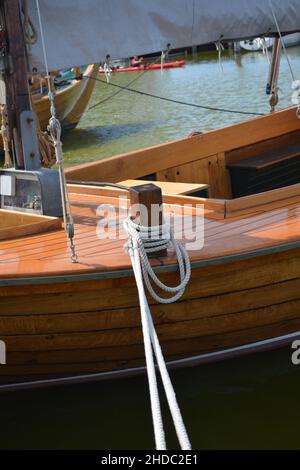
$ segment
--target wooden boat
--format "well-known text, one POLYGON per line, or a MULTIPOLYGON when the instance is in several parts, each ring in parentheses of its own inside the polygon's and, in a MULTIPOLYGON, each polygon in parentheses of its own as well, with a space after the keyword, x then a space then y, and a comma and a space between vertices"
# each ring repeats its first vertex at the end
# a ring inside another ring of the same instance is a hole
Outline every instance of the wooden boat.
MULTIPOLYGON (((98 68, 98 64, 94 65, 89 65, 83 74, 81 78, 74 78, 69 85, 57 90, 55 94, 55 103, 57 111, 57 114, 62 125, 63 130, 69 130, 76 127, 86 109, 95 86, 96 82, 93 78, 97 77, 98 68)), ((36 112, 42 129, 46 131, 50 116, 50 112, 49 99, 47 95, 42 96, 38 93, 32 94, 34 109, 36 112)))
MULTIPOLYGON (((191 365, 287 344, 300 335, 300 218, 299 214, 300 192, 300 122, 294 107, 220 129, 96 162, 80 165, 66 171, 71 205, 75 219, 75 239, 79 262, 71 263, 66 235, 61 226, 60 207, 47 206, 59 192, 57 174, 52 170, 40 169, 37 155, 32 150, 36 144, 35 120, 28 101, 27 81, 22 74, 16 74, 14 83, 6 70, 8 83, 13 87, 17 120, 14 136, 19 133, 23 146, 19 150, 17 163, 26 167, 1 171, 0 264, 0 339, 6 343, 6 364, 0 366, 0 390, 22 388, 105 378, 142 372, 145 363, 137 292, 129 258, 124 249, 124 238, 98 238, 96 231, 100 215, 99 205, 108 204, 117 209, 117 225, 121 230, 123 209, 130 204, 124 187, 133 184, 128 181, 118 188, 98 187, 97 182, 123 182, 130 178, 156 181, 162 189, 165 215, 174 219, 188 204, 189 230, 193 231, 199 220, 204 222, 204 246, 191 250, 189 236, 177 234, 190 253, 192 275, 183 297, 175 304, 159 304, 148 298, 164 354, 170 366, 191 365)), ((15 38, 10 42, 10 52, 18 67, 25 71, 25 53, 20 54, 21 27, 17 21, 19 0, 4 1, 7 31, 15 38)), ((153 258, 152 265, 166 284, 173 285, 177 282, 177 267, 173 252, 169 250, 164 257, 153 258)), ((293 8, 287 17, 291 21, 286 29, 295 30, 293 8)), ((149 23, 149 44, 153 48, 152 35, 153 29, 149 23)), ((239 27, 242 17, 234 10, 231 14, 239 16, 234 23, 239 27)), ((254 13, 261 8, 259 2, 254 1, 254 13)), ((223 25, 223 13, 215 17, 223 25)), ((195 28, 196 33, 202 34, 202 28, 195 28)), ((159 15, 161 6, 159 1, 156 6, 159 15)), ((101 16, 106 7, 104 2, 101 16)))
MULTIPOLYGON (((85 111, 87 107, 96 83, 94 79, 98 73, 98 64, 94 65, 89 65, 81 77, 73 78, 70 83, 63 87, 58 89, 55 94, 55 99, 57 114, 61 123, 63 131, 67 131, 76 127, 85 111)), ((41 95, 39 91, 32 92, 33 107, 36 113, 42 130, 45 131, 49 123, 50 113, 50 107, 48 95, 41 95)), ((0 138, 0 151, 3 150, 3 142, 0 138)))
MULTIPOLYGON (((245 345, 252 344, 250 349, 261 348, 259 341, 266 341, 263 347, 283 345, 283 335, 290 335, 300 330, 300 240, 299 223, 300 185, 290 170, 298 167, 300 156, 300 122, 293 108, 193 137, 112 158, 104 161, 81 165, 66 172, 69 179, 118 181, 130 177, 141 178, 150 174, 160 181, 180 181, 186 184, 203 182, 209 186, 210 198, 201 198, 191 195, 164 194, 165 210, 178 209, 184 204, 205 204, 205 242, 203 250, 189 252, 192 262, 192 278, 183 298, 174 305, 158 305, 152 301, 151 308, 165 355, 175 365, 201 362, 244 352, 245 345), (239 164, 247 168, 268 166, 267 191, 233 198, 229 172, 237 169, 239 164), (276 167, 280 169, 282 179, 272 183, 276 167), (291 178, 289 187, 282 186, 287 174, 291 178)), ((0 382, 5 383, 95 373, 99 377, 112 376, 116 373, 132 373, 144 365, 143 346, 137 293, 128 256, 123 249, 124 240, 98 240, 95 233, 97 221, 96 210, 100 203, 117 204, 117 197, 125 191, 88 185, 70 184, 69 189, 75 215, 79 264, 70 264, 64 231, 56 227, 57 219, 49 220, 51 231, 28 235, 24 225, 22 234, 8 233, 0 243, 1 277, 0 281, 1 313, 0 336, 7 344, 7 365, 0 368, 0 382)), ((168 257, 154 261, 164 281, 172 285, 177 277, 174 259, 170 252, 168 257)))

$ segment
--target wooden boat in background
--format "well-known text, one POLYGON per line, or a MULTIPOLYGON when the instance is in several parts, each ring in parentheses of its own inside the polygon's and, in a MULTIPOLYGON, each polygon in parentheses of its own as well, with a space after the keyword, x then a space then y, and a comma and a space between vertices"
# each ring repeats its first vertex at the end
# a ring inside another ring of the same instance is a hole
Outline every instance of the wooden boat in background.
MULTIPOLYGON (((70 83, 61 88, 56 89, 55 99, 57 114, 62 126, 62 131, 67 131, 76 127, 85 111, 87 107, 96 84, 95 78, 97 77, 99 65, 95 64, 96 65, 89 65, 81 76, 77 78, 73 78, 70 83)), ((49 123, 50 113, 50 107, 48 95, 41 95, 39 91, 33 92, 32 90, 32 96, 33 108, 37 114, 40 127, 44 132, 46 130, 49 123)), ((3 142, 0 138, 0 151, 3 150, 3 142)))
MULTIPOLYGON (((162 64, 158 63, 142 64, 140 66, 118 67, 112 67, 111 69, 111 73, 132 72, 142 71, 147 70, 161 70, 161 68, 166 69, 177 68, 182 67, 186 64, 185 60, 179 60, 181 61, 165 62, 162 64)), ((99 69, 99 73, 101 74, 105 74, 105 73, 104 69, 100 67, 99 69)))
MULTIPOLYGON (((259 37, 248 40, 240 41, 240 45, 242 49, 249 52, 253 52, 262 51, 265 49, 271 49, 273 42, 273 38, 269 37, 259 37)), ((300 46, 300 33, 294 33, 282 37, 285 48, 291 47, 300 46)))
MULTIPOLYGON (((96 81, 92 79, 97 77, 99 65, 89 65, 83 74, 81 78, 74 78, 69 85, 57 90, 55 94, 55 103, 58 117, 61 123, 63 130, 69 130, 76 127, 86 109, 95 86, 96 81), (92 77, 91 79, 87 77, 92 77)), ((34 110, 36 111, 42 130, 46 130, 49 122, 50 114, 50 110, 49 99, 47 95, 42 96, 38 93, 32 95, 34 110)))

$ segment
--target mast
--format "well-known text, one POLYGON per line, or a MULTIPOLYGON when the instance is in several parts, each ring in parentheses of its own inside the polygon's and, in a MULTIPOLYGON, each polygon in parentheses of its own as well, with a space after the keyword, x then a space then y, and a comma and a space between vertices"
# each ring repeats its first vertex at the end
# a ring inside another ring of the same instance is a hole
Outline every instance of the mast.
POLYGON ((0 170, 0 208, 5 209, 62 217, 62 205, 59 175, 55 170, 41 167, 36 114, 31 108, 26 49, 19 0, 0 0, 0 6, 3 26, 0 32, 0 72, 5 80, 5 89, 9 138, 12 143, 12 147, 14 158, 14 168, 5 168, 0 170))
MULTIPOLYGON (((24 135, 28 130, 22 121, 22 114, 24 118, 24 112, 31 112, 31 108, 29 92, 27 58, 21 16, 19 0, 2 0, 2 5, 8 42, 8 64, 5 76, 6 80, 6 87, 9 129, 11 140, 14 144, 15 160, 15 167, 18 169, 31 169, 30 161, 34 159, 33 155, 29 155, 29 161, 27 162, 26 148, 24 146, 24 140, 28 140, 24 135)), ((31 128, 31 133, 35 143, 37 140, 37 132, 35 124, 35 120, 30 122, 28 121, 29 115, 27 117, 27 127, 31 128)), ((34 156, 39 160, 39 155, 34 156)))

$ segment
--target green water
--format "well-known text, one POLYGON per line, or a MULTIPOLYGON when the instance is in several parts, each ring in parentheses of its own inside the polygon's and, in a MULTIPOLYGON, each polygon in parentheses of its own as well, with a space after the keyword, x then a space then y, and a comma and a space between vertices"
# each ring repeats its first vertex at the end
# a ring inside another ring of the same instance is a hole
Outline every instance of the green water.
MULTIPOLYGON (((300 448, 299 430, 300 410, 299 403, 300 381, 300 366, 291 366, 291 349, 259 354, 215 364, 177 371, 171 373, 183 414, 194 448, 201 449, 284 449, 300 448)), ((153 448, 153 441, 147 381, 145 377, 61 388, 0 395, 0 449, 138 449, 153 448)), ((68 164, 102 158, 119 153, 181 137, 192 131, 216 128, 246 118, 232 114, 215 113, 159 101, 125 92, 86 113, 78 128, 64 139, 65 156, 68 164)), ((245 54, 238 60, 227 54, 223 60, 223 74, 214 53, 207 53, 189 59, 185 68, 147 73, 132 85, 137 89, 195 103, 259 112, 268 112, 268 101, 264 92, 268 67, 267 58, 261 54, 245 54)), ((291 97, 291 79, 287 63, 283 57, 280 84, 280 107, 289 106, 291 97)), ((91 105, 117 91, 98 82, 91 105)), ((289 53, 296 78, 300 77, 300 48, 292 48, 289 53)), ((169 447, 176 448, 176 441, 164 401, 163 404, 169 447)), ((135 74, 119 74, 112 77, 114 83, 127 84, 135 74)))
MULTIPOLYGON (((247 116, 225 113, 219 113, 158 100, 124 91, 86 113, 77 129, 65 137, 64 142, 65 159, 68 165, 85 161, 95 160, 174 139, 183 137, 194 130, 208 130, 246 119, 247 116)), ((268 73, 268 61, 265 55, 258 53, 247 53, 236 59, 228 51, 222 58, 222 72, 215 51, 188 58, 186 67, 159 71, 148 71, 132 84, 131 88, 174 99, 198 104, 247 111, 265 113, 269 111, 268 98, 265 92, 268 73)), ((280 85, 280 98, 278 109, 291 105, 291 76, 285 57, 281 58, 280 85)), ((117 93, 118 89, 98 82, 91 101, 91 106, 117 93)), ((300 48, 292 48, 288 50, 295 77, 300 79, 300 48)), ((141 72, 132 73, 117 73, 112 76, 112 83, 125 86, 141 72)))

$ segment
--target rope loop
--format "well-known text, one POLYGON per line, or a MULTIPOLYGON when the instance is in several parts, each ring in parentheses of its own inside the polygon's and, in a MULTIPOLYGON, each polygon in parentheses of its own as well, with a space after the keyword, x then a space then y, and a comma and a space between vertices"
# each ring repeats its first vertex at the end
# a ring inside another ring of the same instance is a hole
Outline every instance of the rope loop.
POLYGON ((167 224, 156 226, 147 227, 136 224, 129 216, 124 222, 124 227, 128 235, 129 240, 124 249, 135 249, 135 240, 141 264, 143 279, 148 290, 153 299, 160 303, 167 304, 177 301, 183 294, 191 276, 191 269, 189 256, 183 245, 178 242, 175 238, 171 227, 167 224), (170 245, 173 245, 177 259, 180 277, 180 282, 177 286, 173 287, 168 286, 161 281, 155 273, 150 263, 147 255, 169 248, 170 245), (158 295, 153 289, 150 278, 157 287, 166 292, 173 295, 168 298, 164 298, 158 295))

